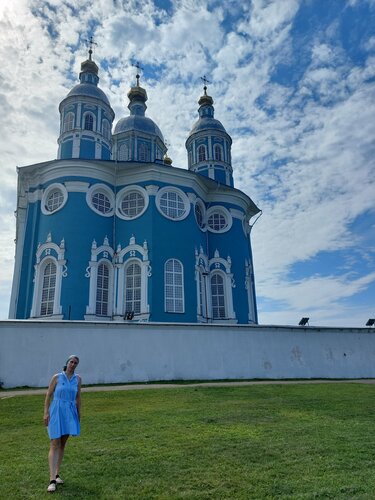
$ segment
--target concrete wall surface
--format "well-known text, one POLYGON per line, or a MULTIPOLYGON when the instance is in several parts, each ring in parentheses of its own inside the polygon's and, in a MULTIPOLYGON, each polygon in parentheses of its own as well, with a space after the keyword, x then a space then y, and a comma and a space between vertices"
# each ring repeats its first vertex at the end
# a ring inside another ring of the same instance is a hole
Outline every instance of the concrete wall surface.
POLYGON ((84 384, 95 384, 174 380, 258 379, 363 378, 375 378, 375 330, 368 328, 327 328, 321 327, 213 325, 150 323, 129 323, 70 321, 7 320, 0 322, 0 383, 3 388, 26 386, 35 387, 46 387, 52 375, 61 370, 69 354, 77 354, 81 361, 77 371, 82 376, 84 384))

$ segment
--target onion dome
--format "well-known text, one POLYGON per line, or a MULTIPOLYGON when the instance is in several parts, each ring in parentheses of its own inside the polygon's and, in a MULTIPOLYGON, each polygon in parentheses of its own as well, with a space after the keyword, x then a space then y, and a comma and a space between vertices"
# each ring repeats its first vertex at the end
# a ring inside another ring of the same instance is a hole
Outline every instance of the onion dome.
POLYGON ((163 161, 165 165, 170 165, 168 166, 172 165, 172 160, 168 155, 166 152, 163 158, 163 161))
MULTIPOLYGON (((199 117, 197 121, 190 132, 185 144, 188 154, 188 169, 215 180, 219 183, 233 187, 233 182, 231 160, 231 146, 232 142, 231 138, 220 121, 214 118, 213 98, 207 94, 207 88, 204 84, 204 93, 198 101, 199 107, 198 111, 199 117)), ((203 77, 205 83, 208 81, 203 77)))
POLYGON ((98 67, 94 61, 90 60, 85 60, 81 65, 81 71, 79 76, 80 82, 68 93, 67 98, 73 96, 84 96, 96 98, 102 100, 110 107, 110 103, 108 98, 106 95, 97 85, 99 81, 98 72, 98 67))
POLYGON ((99 78, 97 65, 92 59, 92 46, 94 42, 90 39, 89 59, 82 63, 79 77, 80 83, 74 86, 59 106, 60 116, 60 135, 58 140, 59 148, 58 159, 76 158, 89 159, 102 159, 109 160, 111 156, 111 130, 115 114, 106 95, 98 86, 99 78))
POLYGON ((153 162, 156 160, 161 160, 166 151, 162 132, 153 120, 145 115, 146 109, 147 93, 145 89, 139 86, 139 76, 137 73, 137 85, 131 88, 127 95, 129 99, 128 109, 130 110, 130 115, 119 120, 115 127, 113 136, 114 144, 114 158, 120 161, 140 161, 153 162))
POLYGON ((226 132, 225 128, 220 121, 214 118, 214 112, 213 101, 212 97, 207 95, 205 89, 203 97, 202 95, 198 101, 199 107, 198 111, 199 115, 199 118, 193 126, 190 132, 188 137, 202 130, 218 130, 226 132))

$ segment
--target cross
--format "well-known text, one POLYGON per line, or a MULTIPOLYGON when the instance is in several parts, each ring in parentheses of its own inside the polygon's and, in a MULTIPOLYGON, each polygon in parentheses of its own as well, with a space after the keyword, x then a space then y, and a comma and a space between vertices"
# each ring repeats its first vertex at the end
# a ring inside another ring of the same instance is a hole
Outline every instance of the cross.
POLYGON ((137 81, 137 87, 139 87, 139 82, 140 76, 139 72, 144 69, 140 66, 140 65, 139 61, 135 61, 137 62, 131 66, 138 68, 137 69, 136 79, 137 81))
POLYGON ((92 60, 93 46, 94 45, 99 45, 95 42, 94 42, 93 38, 91 35, 90 40, 85 40, 87 41, 85 42, 89 44, 89 58, 90 62, 92 60))
POLYGON ((201 79, 204 83, 204 95, 207 95, 207 83, 212 83, 206 78, 205 74, 201 79))

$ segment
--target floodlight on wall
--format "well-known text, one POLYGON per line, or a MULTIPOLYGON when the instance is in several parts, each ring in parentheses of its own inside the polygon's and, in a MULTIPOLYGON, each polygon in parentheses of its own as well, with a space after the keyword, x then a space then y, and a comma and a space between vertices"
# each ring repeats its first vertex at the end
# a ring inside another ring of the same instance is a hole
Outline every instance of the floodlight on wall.
POLYGON ((124 317, 125 320, 132 320, 134 317, 134 311, 126 311, 124 317))
POLYGON ((367 320, 366 326, 372 327, 373 325, 374 327, 375 322, 375 318, 371 318, 367 320))
POLYGON ((308 325, 309 319, 308 317, 302 317, 302 318, 299 323, 299 326, 303 326, 308 325))

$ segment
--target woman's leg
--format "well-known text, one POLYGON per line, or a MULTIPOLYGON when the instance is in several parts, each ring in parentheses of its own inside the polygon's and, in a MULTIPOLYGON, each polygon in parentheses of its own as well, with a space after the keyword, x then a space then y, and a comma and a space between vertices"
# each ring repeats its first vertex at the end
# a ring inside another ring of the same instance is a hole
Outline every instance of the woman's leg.
POLYGON ((50 479, 51 481, 56 479, 56 474, 57 466, 59 458, 61 445, 61 438, 57 438, 59 439, 51 439, 50 444, 50 448, 48 456, 49 469, 50 473, 50 479))
POLYGON ((60 446, 59 451, 58 458, 55 470, 56 475, 60 474, 59 473, 61 464, 64 456, 65 446, 67 441, 69 437, 69 435, 62 435, 60 439, 60 446))

